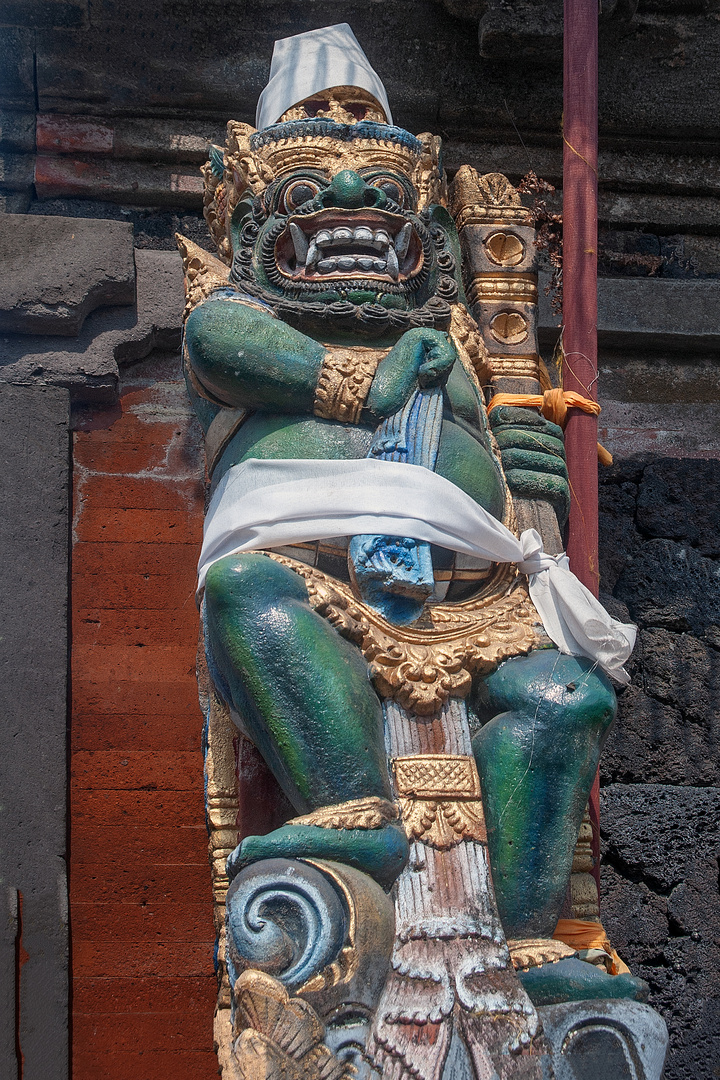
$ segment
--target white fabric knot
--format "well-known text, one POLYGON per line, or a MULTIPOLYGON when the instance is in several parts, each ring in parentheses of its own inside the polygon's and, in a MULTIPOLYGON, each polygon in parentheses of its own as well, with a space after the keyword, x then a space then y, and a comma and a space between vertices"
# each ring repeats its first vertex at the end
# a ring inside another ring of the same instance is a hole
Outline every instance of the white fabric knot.
POLYGON ((517 564, 520 572, 529 576, 556 565, 558 559, 565 558, 564 554, 559 556, 552 556, 544 551, 542 538, 535 529, 527 529, 520 535, 521 557, 517 564))

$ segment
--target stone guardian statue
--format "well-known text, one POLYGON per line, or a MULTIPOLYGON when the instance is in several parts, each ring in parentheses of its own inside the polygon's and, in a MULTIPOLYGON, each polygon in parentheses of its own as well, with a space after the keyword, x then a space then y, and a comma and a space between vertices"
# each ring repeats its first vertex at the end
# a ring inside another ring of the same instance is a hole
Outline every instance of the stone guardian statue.
POLYGON ((189 392, 205 435, 211 495, 198 577, 204 636, 204 697, 209 717, 208 814, 225 838, 232 827, 232 723, 256 746, 294 809, 294 817, 263 835, 248 835, 217 863, 216 897, 226 920, 219 945, 223 984, 216 1032, 224 1078, 345 1076, 407 1078, 550 1076, 550 1052, 535 1006, 564 1000, 641 997, 644 984, 630 976, 592 965, 553 934, 571 908, 570 876, 587 800, 616 703, 610 677, 622 680, 635 629, 613 621, 570 572, 559 542, 569 503, 561 428, 533 407, 503 403, 498 393, 539 394, 545 384, 534 333, 536 289, 532 219, 505 178, 461 169, 449 195, 438 138, 394 127, 384 88, 346 23, 276 42, 270 80, 258 104, 257 128, 230 121, 225 147, 212 147, 205 175, 205 214, 219 259, 180 237, 187 287, 184 360, 189 392))

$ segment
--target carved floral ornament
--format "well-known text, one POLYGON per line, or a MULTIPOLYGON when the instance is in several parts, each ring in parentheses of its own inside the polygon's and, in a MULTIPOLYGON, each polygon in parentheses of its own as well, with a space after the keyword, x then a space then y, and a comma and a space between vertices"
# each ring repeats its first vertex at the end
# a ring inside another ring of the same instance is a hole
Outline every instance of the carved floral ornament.
POLYGON ((351 587, 301 562, 273 553, 267 553, 275 560, 291 568, 305 580, 311 605, 333 624, 341 634, 357 644, 368 662, 370 674, 381 697, 395 700, 407 710, 422 716, 435 714, 451 697, 463 698, 470 692, 473 675, 490 672, 504 659, 530 651, 541 639, 537 613, 514 568, 508 564, 499 564, 481 594, 462 604, 432 604, 428 610, 428 627, 398 627, 387 622, 374 610, 355 597, 351 587))

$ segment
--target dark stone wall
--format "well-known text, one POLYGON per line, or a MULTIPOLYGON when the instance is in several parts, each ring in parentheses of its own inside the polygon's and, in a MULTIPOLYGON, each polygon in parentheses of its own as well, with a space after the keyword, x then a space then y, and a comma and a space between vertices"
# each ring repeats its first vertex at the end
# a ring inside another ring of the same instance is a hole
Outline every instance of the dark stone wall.
POLYGON ((601 761, 602 900, 603 921, 621 955, 651 986, 650 1002, 665 1016, 671 1037, 665 1080, 716 1080, 720 1052, 720 650, 720 460, 637 457, 619 461, 601 475, 601 572, 607 606, 639 624, 639 641, 631 663, 632 683, 619 694, 619 713, 601 761))

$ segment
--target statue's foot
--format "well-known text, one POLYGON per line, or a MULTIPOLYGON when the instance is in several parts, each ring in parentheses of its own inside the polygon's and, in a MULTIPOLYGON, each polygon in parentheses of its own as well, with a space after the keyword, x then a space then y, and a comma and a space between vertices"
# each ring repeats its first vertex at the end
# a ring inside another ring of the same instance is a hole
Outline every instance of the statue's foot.
POLYGON ((264 836, 250 836, 245 838, 229 857, 227 861, 228 876, 232 879, 243 867, 260 860, 275 858, 310 858, 327 859, 341 862, 365 872, 384 888, 389 889, 404 867, 408 857, 409 847, 404 831, 395 824, 386 824, 382 828, 366 829, 338 829, 300 824, 288 824, 264 836))
POLYGON ((581 1001, 595 999, 628 999, 646 1002, 650 988, 646 982, 629 974, 609 975, 599 967, 577 958, 566 958, 518 972, 518 976, 534 1005, 543 1006, 572 1001, 581 1001))

